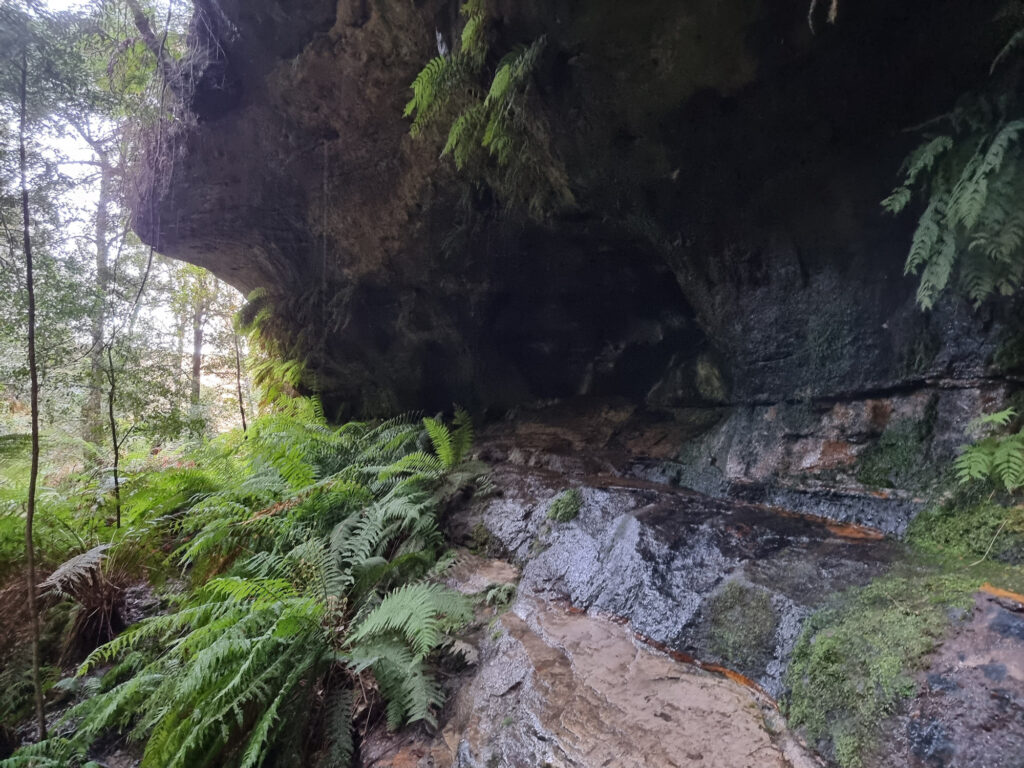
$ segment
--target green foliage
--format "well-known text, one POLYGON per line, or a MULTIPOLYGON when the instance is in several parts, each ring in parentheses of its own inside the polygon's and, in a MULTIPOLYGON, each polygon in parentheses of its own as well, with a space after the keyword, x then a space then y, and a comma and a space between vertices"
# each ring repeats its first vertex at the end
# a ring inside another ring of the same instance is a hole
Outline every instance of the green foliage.
POLYGON ((741 669, 752 669, 774 650, 775 636, 778 623, 778 615, 771 603, 770 595, 764 590, 731 580, 709 600, 707 608, 707 628, 711 650, 727 663, 741 669))
POLYGON ((908 540, 920 550, 949 557, 972 560, 974 566, 987 559, 1013 564, 1024 563, 1024 508, 1017 501, 1016 496, 1024 485, 1024 429, 1015 429, 1018 419, 1016 409, 1009 408, 979 418, 970 427, 983 435, 973 443, 965 446, 953 465, 958 486, 945 498, 924 511, 914 520, 908 532, 908 540))
MULTIPOLYGON (((251 341, 256 353, 250 363, 253 384, 261 393, 263 403, 277 403, 288 400, 300 392, 316 390, 309 369, 310 353, 315 345, 307 339, 289 339, 287 324, 282 318, 292 316, 299 323, 310 319, 313 327, 323 334, 323 318, 312 318, 305 314, 301 316, 289 311, 291 304, 262 288, 257 288, 248 295, 245 302, 235 315, 234 322, 235 329, 251 341)), ((310 303, 304 298, 294 305, 309 307, 310 303)))
POLYGON ((927 574, 903 578, 888 577, 844 594, 836 607, 818 613, 809 620, 795 648, 787 680, 791 692, 784 704, 791 725, 802 727, 810 739, 833 754, 841 768, 859 768, 880 735, 881 724, 916 690, 914 675, 941 638, 949 623, 949 608, 967 608, 980 581, 957 575, 927 574))
POLYGON ((974 562, 986 556, 994 561, 1020 565, 1024 564, 1024 507, 1016 506, 1007 507, 993 500, 987 487, 972 483, 970 487, 960 487, 950 498, 923 511, 913 520, 907 534, 907 541, 916 548, 925 552, 944 555, 974 562))
POLYGON ((579 489, 574 488, 563 492, 550 504, 547 517, 558 522, 568 522, 576 518, 582 507, 583 501, 582 494, 579 489))
MULTIPOLYGON (((68 451, 74 451, 76 461, 79 455, 80 442, 63 440, 59 435, 44 434, 42 441, 42 470, 44 481, 38 492, 37 501, 38 518, 35 527, 37 557, 42 567, 55 567, 70 557, 100 543, 109 532, 105 524, 106 497, 99 485, 102 478, 94 475, 68 474, 65 465, 68 451)), ((0 462, 0 580, 6 580, 21 565, 24 555, 24 516, 28 482, 29 454, 21 446, 0 462)))
POLYGON ((483 0, 469 0, 460 9, 465 21, 457 51, 429 60, 411 85, 413 95, 405 109, 405 116, 414 118, 409 131, 418 137, 434 124, 447 126, 447 136, 441 155, 452 157, 457 168, 487 182, 510 207, 523 208, 538 220, 574 203, 563 166, 550 149, 550 131, 533 91, 533 78, 542 57, 546 41, 543 36, 526 45, 517 46, 503 55, 492 69, 487 66, 489 55, 488 17, 483 0))
POLYGON ((499 610, 503 610, 509 606, 515 599, 517 592, 517 585, 513 583, 495 584, 487 590, 484 599, 484 603, 489 606, 492 606, 499 610))
POLYGON ((973 427, 987 430, 988 434, 973 444, 966 446, 955 462, 955 469, 958 480, 962 483, 981 482, 991 482, 1001 489, 1012 494, 1024 485, 1024 428, 1012 434, 997 434, 997 430, 1007 427, 1017 416, 1016 411, 1011 408, 979 418, 973 427))
POLYGON ((468 414, 464 409, 458 408, 453 419, 453 428, 449 429, 446 425, 434 418, 427 418, 423 421, 425 429, 430 437, 434 451, 445 469, 451 469, 459 464, 466 458, 473 441, 473 431, 472 422, 468 414))
MULTIPOLYGON (((306 766, 303 755, 318 755, 322 765, 346 765, 354 752, 351 725, 355 691, 380 691, 390 724, 432 720, 442 695, 431 671, 433 659, 451 631, 472 618, 468 599, 431 581, 443 549, 434 516, 443 479, 468 451, 471 434, 466 415, 452 428, 430 419, 430 439, 445 452, 445 459, 416 450, 427 432, 407 419, 330 428, 315 403, 256 419, 244 440, 235 432, 220 438, 163 472, 136 479, 126 492, 126 514, 137 525, 148 524, 154 535, 179 541, 173 558, 190 570, 197 586, 179 600, 177 611, 143 620, 91 654, 81 668, 83 676, 114 664, 103 679, 102 690, 77 704, 64 718, 76 724, 73 735, 21 751, 2 766, 29 765, 43 755, 61 765, 81 765, 91 744, 113 730, 146 742, 141 766, 306 766), (326 733, 323 743, 306 744, 311 733, 326 733), (167 501, 151 507, 155 496, 167 501)), ((81 568, 69 562, 57 581, 72 584, 81 568)), ((75 561, 96 560, 101 551, 75 561)))
POLYGON ((977 306, 993 294, 1010 295, 1019 290, 1024 276, 1024 213, 1018 203, 1024 193, 1024 158, 1020 141, 1024 132, 1024 110, 1016 95, 1019 90, 1019 43, 1024 32, 1018 30, 993 64, 993 76, 986 91, 964 97, 950 113, 929 123, 923 143, 904 162, 902 182, 881 205, 892 214, 905 210, 918 192, 927 203, 919 219, 905 267, 905 273, 919 275, 918 302, 925 309, 931 308, 944 290, 956 282, 963 293, 977 306))

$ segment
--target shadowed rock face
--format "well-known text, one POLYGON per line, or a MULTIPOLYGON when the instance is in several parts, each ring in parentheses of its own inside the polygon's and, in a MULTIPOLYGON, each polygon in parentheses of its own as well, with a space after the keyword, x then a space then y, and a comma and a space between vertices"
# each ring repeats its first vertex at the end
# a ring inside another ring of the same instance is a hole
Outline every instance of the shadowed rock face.
POLYGON ((134 207, 136 229, 164 253, 209 267, 242 290, 265 287, 277 300, 280 333, 314 368, 332 409, 369 413, 464 404, 500 408, 537 399, 581 394, 618 394, 660 409, 714 403, 751 405, 824 398, 854 398, 915 388, 927 381, 989 376, 996 329, 991 317, 948 306, 926 317, 912 306, 913 282, 901 274, 912 219, 887 220, 878 208, 912 139, 903 130, 948 108, 960 92, 983 77, 1001 30, 990 22, 998 2, 848 2, 837 25, 809 34, 805 0, 761 4, 742 1, 496 3, 496 51, 548 34, 536 90, 578 204, 542 223, 528 222, 457 177, 434 140, 412 141, 401 113, 414 75, 436 51, 436 34, 451 40, 459 18, 454 0, 395 3, 319 0, 296 7, 274 0, 207 0, 199 5, 216 23, 195 25, 219 59, 197 74, 189 118, 163 135, 134 207))

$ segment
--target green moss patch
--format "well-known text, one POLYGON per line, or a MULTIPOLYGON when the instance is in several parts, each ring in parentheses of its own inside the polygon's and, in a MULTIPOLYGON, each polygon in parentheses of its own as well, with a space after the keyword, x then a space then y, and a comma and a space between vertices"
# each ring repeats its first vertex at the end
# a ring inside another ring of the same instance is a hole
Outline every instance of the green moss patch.
POLYGON ((890 425, 875 444, 861 454, 856 476, 858 481, 867 486, 877 488, 923 488, 936 479, 935 469, 926 462, 928 446, 932 432, 932 421, 928 417, 919 420, 911 419, 899 420, 890 425))
POLYGON ((566 491, 559 495, 552 503, 548 512, 548 518, 560 522, 567 522, 576 518, 582 506, 583 498, 580 490, 575 488, 566 491))
POLYGON ((923 552, 972 561, 983 558, 1014 565, 1024 565, 1024 508, 1017 506, 1002 506, 983 494, 959 492, 953 498, 924 510, 913 521, 907 533, 907 541, 923 552))
POLYGON ((968 608, 981 579, 963 574, 934 573, 897 577, 882 578, 869 586, 844 593, 837 606, 814 615, 809 621, 795 648, 788 676, 789 695, 784 707, 792 725, 802 727, 809 739, 844 768, 859 768, 879 739, 882 724, 916 691, 915 673, 925 666, 926 659, 946 632, 957 615, 968 608))
POLYGON ((765 590, 735 582, 729 582, 717 593, 710 598, 706 610, 706 629, 710 650, 729 665, 743 671, 753 671, 767 662, 773 652, 779 617, 771 602, 769 594, 765 590))

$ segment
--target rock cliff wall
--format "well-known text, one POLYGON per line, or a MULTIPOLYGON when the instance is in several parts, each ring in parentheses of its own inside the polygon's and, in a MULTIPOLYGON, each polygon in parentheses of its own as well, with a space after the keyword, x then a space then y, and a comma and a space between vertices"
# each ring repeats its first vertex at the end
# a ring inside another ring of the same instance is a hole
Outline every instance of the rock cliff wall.
POLYGON ((938 464, 949 458, 968 419, 1007 396, 1015 365, 1006 308, 973 310, 952 300, 927 315, 913 306, 914 281, 901 271, 914 218, 888 219, 879 208, 914 137, 907 130, 948 108, 963 90, 982 80, 1002 36, 997 2, 843 2, 839 23, 810 33, 804 1, 497 2, 490 4, 496 50, 548 36, 534 88, 552 135, 552 151, 565 168, 576 204, 538 221, 502 207, 492 192, 453 170, 434 136, 413 141, 401 113, 415 74, 459 29, 457 2, 308 1, 297 7, 273 0, 205 0, 194 33, 217 62, 197 72, 185 119, 161 137, 135 204, 135 228, 163 252, 207 267, 244 291, 264 288, 275 302, 278 334, 310 366, 333 414, 381 414, 410 408, 447 409, 454 400, 492 415, 519 404, 578 395, 619 396, 681 423, 676 465, 658 470, 701 490, 819 511, 900 532, 916 508, 914 472, 895 478, 871 472, 871 453, 896 445, 938 464))

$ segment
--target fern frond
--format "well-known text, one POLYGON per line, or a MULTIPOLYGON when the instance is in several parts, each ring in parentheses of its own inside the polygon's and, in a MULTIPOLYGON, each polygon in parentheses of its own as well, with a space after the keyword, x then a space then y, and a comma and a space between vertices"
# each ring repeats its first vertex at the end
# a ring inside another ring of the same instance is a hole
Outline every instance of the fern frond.
POLYGON ((929 256, 921 270, 917 299, 922 308, 929 309, 933 306, 938 296, 948 284, 952 274, 956 256, 956 242, 948 232, 943 234, 937 248, 929 256))
POLYGON ((992 463, 994 472, 999 481, 1008 492, 1012 492, 1024 486, 1024 438, 1015 434, 1000 441, 992 457, 992 463))
POLYGON ((909 203, 912 197, 912 192, 910 188, 902 184, 894 190, 889 196, 882 201, 881 206, 889 213, 896 214, 904 210, 909 203))
POLYGON ((451 442, 455 464, 462 463, 469 455, 471 447, 475 438, 472 419, 467 411, 461 408, 456 408, 454 417, 452 421, 451 442))
POLYGON ((954 466, 958 481, 962 483, 984 480, 991 475, 993 465, 994 453, 990 445, 978 444, 965 447, 962 453, 955 461, 954 466))
POLYGON ((940 220, 945 214, 946 201, 943 196, 930 201, 920 218, 913 239, 909 255, 905 267, 905 274, 915 274, 925 265, 929 262, 940 239, 941 233, 940 220))
POLYGON ((445 624, 451 622, 458 624, 469 620, 472 616, 470 605, 464 596, 440 585, 424 584, 412 584, 403 587, 387 595, 378 607, 371 612, 351 634, 351 643, 358 645, 374 637, 396 635, 406 642, 415 652, 414 658, 423 658, 438 645, 445 624))
POLYGON ((101 544, 85 552, 71 558, 63 563, 38 585, 43 589, 48 589, 61 596, 74 598, 84 589, 88 589, 92 581, 96 578, 107 552, 110 548, 110 544, 101 544))
POLYGON ((456 459, 455 451, 452 442, 452 436, 448 427, 434 418, 424 418, 423 423, 429 436, 434 450, 444 467, 449 468, 455 465, 456 459))
POLYGON ((980 416, 970 422, 967 429, 974 430, 983 427, 1006 427, 1019 415, 1015 408, 1011 407, 998 411, 980 416))

